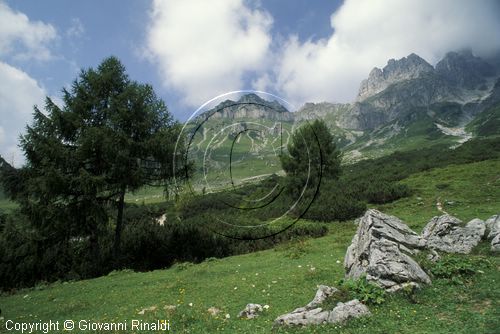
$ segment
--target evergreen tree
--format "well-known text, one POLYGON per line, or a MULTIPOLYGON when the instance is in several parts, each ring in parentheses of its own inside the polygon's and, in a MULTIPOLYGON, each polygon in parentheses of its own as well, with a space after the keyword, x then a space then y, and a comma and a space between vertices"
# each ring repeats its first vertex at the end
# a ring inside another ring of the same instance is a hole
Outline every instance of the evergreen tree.
POLYGON ((311 189, 318 185, 321 177, 331 179, 336 179, 340 176, 341 153, 337 148, 333 137, 323 120, 315 120, 314 122, 303 125, 294 132, 288 145, 288 154, 283 154, 280 158, 283 170, 286 172, 290 190, 298 196, 303 188, 311 189))
POLYGON ((12 197, 19 201, 23 210, 41 231, 66 239, 76 236, 89 236, 93 256, 99 260, 98 238, 101 230, 107 227, 109 219, 109 206, 115 203, 117 210, 114 244, 114 255, 117 260, 120 248, 125 192, 137 190, 147 184, 166 184, 173 175, 173 160, 182 156, 174 157, 174 148, 180 128, 168 111, 163 101, 156 96, 151 86, 138 83, 129 79, 123 66, 116 57, 106 58, 96 69, 83 70, 73 84, 70 90, 63 89, 63 108, 58 107, 50 98, 46 99, 45 114, 35 107, 34 121, 20 141, 26 157, 26 165, 7 179, 12 197))

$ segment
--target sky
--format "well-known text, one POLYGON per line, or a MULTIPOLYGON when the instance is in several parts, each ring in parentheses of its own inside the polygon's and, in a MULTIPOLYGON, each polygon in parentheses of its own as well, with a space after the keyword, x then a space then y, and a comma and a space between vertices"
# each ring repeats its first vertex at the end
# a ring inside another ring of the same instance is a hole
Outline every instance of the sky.
POLYGON ((285 0, 135 0, 81 1, 51 0, 0 0, 0 155, 18 167, 24 161, 17 140, 32 119, 33 105, 43 106, 46 95, 61 105, 61 89, 70 87, 82 68, 96 67, 105 57, 116 55, 125 66, 131 79, 152 85, 177 119, 184 121, 203 103, 219 95, 238 90, 257 90, 272 93, 299 107, 306 102, 350 102, 355 98, 360 84, 374 66, 383 67, 390 58, 398 59, 415 52, 433 65, 449 51, 471 48, 476 55, 489 56, 500 49, 500 2, 496 0, 285 0))

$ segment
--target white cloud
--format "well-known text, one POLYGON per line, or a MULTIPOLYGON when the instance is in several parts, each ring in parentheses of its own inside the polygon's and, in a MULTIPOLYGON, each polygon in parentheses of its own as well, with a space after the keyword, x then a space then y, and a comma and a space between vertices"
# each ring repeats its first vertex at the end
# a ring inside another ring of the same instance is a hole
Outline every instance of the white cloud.
POLYGON ((433 64, 449 51, 465 48, 472 48, 474 52, 480 55, 488 55, 491 51, 500 49, 500 4, 494 0, 442 0, 438 1, 428 0, 347 0, 331 17, 332 34, 329 38, 316 41, 299 42, 296 36, 291 36, 282 48, 283 52, 276 56, 277 61, 273 68, 274 80, 270 85, 275 87, 285 98, 298 104, 308 101, 351 101, 356 96, 360 81, 365 78, 373 66, 384 66, 389 58, 400 58, 414 52, 433 64))
POLYGON ((154 0, 151 21, 147 36, 147 50, 150 55, 159 65, 164 84, 179 91, 183 96, 183 102, 192 106, 199 105, 214 96, 243 87, 243 79, 245 75, 261 71, 267 67, 271 38, 269 31, 273 21, 268 13, 262 10, 249 8, 242 0, 215 0, 211 1, 197 0, 171 1, 154 0))
POLYGON ((53 58, 47 44, 56 39, 57 35, 56 29, 52 25, 37 21, 30 21, 28 17, 22 13, 13 11, 8 5, 0 0, 0 56, 14 55, 18 59, 28 59, 47 60, 53 58))
POLYGON ((85 29, 81 20, 77 18, 73 18, 71 21, 71 25, 70 26, 66 32, 66 36, 70 38, 77 38, 83 36, 85 32, 85 29))
POLYGON ((45 91, 37 82, 26 73, 5 63, 0 61, 0 153, 6 160, 11 161, 13 159, 17 168, 24 160, 21 151, 17 146, 19 135, 25 132, 25 126, 32 120, 33 106, 36 104, 40 106, 44 106, 45 91))

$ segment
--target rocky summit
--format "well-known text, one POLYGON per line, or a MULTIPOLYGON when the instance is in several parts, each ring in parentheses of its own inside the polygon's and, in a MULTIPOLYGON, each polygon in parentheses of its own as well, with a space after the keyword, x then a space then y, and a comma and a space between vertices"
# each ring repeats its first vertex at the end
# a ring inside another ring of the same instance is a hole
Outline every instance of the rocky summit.
POLYGON ((416 54, 412 53, 407 57, 402 58, 398 60, 390 59, 385 67, 382 69, 375 67, 370 73, 368 78, 362 81, 359 90, 357 100, 361 101, 382 91, 391 85, 397 82, 418 78, 424 73, 434 71, 433 67, 423 59, 416 54))

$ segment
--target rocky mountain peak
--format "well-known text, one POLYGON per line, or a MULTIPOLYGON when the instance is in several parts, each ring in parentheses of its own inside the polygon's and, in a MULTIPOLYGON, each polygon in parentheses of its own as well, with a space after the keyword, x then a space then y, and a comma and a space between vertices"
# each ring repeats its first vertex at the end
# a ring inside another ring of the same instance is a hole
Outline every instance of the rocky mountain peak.
POLYGON ((470 50, 466 50, 458 52, 449 52, 441 61, 437 63, 436 68, 437 73, 443 77, 452 84, 467 89, 475 89, 479 88, 486 83, 485 78, 492 77, 496 74, 495 68, 484 61, 481 58, 474 56, 470 50))
POLYGON ((263 103, 268 102, 256 94, 254 93, 250 93, 241 96, 238 101, 238 103, 263 103))
POLYGON ((392 84, 396 82, 418 78, 422 73, 429 72, 433 72, 434 68, 427 62, 416 54, 413 53, 398 60, 390 59, 387 64, 382 70, 376 67, 370 72, 368 79, 362 81, 358 95, 358 101, 379 93, 392 84))
POLYGON ((273 120, 291 120, 294 116, 285 107, 275 100, 269 101, 262 98, 256 94, 250 93, 241 96, 237 101, 229 100, 225 100, 212 109, 200 115, 199 117, 206 117, 209 115, 214 118, 224 118, 228 119, 249 118, 255 119, 262 118, 273 120))

